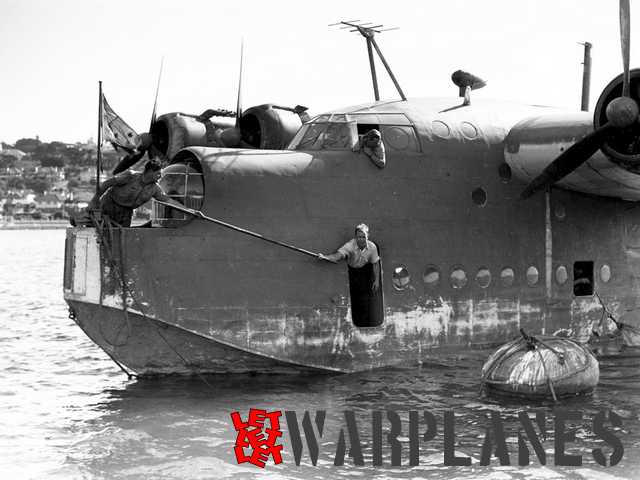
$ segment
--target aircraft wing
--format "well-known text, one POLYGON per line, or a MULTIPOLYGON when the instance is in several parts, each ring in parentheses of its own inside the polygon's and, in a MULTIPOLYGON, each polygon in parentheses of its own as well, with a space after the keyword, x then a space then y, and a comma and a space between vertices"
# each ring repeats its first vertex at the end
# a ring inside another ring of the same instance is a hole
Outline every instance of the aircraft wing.
MULTIPOLYGON (((524 119, 511 128, 505 140, 505 159, 516 178, 528 184, 541 174, 545 168, 565 150, 594 131, 592 115, 586 112, 569 113, 553 113, 524 119)), ((640 201, 640 161, 636 169, 633 165, 634 155, 620 155, 610 148, 604 148, 599 150, 574 171, 557 182, 555 186, 587 194, 617 198, 633 201, 640 201)))

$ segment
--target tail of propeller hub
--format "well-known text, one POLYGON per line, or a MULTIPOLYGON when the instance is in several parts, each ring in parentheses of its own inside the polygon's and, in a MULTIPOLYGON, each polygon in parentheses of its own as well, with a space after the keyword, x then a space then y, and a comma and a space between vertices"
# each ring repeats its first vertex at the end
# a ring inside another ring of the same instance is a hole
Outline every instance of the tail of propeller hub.
POLYGON ((640 163, 640 73, 640 69, 632 69, 629 73, 630 78, 629 87, 629 97, 623 96, 624 74, 621 74, 612 80, 605 88, 599 98, 594 112, 594 128, 598 129, 607 124, 613 125, 617 130, 614 134, 610 135, 602 146, 602 150, 614 161, 620 161, 626 164, 633 163, 640 163))

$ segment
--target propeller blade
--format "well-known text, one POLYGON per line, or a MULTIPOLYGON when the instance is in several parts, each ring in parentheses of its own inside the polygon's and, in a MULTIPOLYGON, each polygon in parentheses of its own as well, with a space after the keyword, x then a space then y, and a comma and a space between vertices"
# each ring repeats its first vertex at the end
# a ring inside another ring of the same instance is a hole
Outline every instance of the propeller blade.
POLYGON ((229 148, 235 148, 239 146, 242 139, 242 134, 240 126, 240 122, 242 114, 241 96, 242 90, 243 53, 244 49, 244 42, 242 38, 241 42, 240 59, 240 66, 238 88, 237 103, 236 108, 235 123, 234 127, 228 127, 221 132, 219 139, 223 146, 229 148))
POLYGON ((620 32, 622 55, 624 75, 623 76, 623 87, 622 96, 626 97, 630 97, 630 73, 629 69, 630 57, 630 5, 629 0, 620 0, 620 32))
POLYGON ((164 57, 161 57, 161 62, 158 77, 154 103, 151 119, 150 123, 149 132, 151 132, 152 127, 156 120, 157 103, 160 84, 163 67, 164 57))
POLYGON ((535 193, 552 185, 571 173, 579 167, 601 148, 608 136, 615 127, 610 124, 606 124, 592 132, 563 152, 543 170, 544 171, 532 181, 521 194, 521 199, 526 199, 535 193))
POLYGON ((242 87, 242 80, 243 60, 243 56, 244 42, 242 38, 241 42, 240 61, 240 67, 238 89, 237 101, 236 112, 236 119, 235 126, 238 130, 240 127, 240 121, 242 113, 241 99, 242 87))

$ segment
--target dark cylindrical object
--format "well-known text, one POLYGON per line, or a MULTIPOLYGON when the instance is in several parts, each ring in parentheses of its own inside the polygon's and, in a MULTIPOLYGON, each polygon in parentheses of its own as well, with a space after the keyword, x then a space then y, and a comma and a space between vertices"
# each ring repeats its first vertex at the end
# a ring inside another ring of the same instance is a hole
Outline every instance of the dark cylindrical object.
POLYGON ((582 92, 581 111, 588 111, 589 105, 590 84, 591 72, 591 59, 590 52, 592 44, 586 41, 584 44, 583 77, 582 88, 582 92))

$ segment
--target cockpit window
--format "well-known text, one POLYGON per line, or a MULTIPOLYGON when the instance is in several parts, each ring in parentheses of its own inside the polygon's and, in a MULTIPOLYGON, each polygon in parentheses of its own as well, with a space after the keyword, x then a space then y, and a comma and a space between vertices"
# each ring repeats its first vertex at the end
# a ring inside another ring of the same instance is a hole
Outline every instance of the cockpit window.
POLYGON ((327 124, 321 123, 313 123, 304 125, 294 138, 292 142, 293 148, 291 149, 309 150, 314 149, 314 146, 317 142, 319 137, 326 129, 327 124))
POLYGON ((302 126, 290 144, 288 149, 297 150, 349 150, 356 144, 357 138, 355 123, 347 121, 347 116, 343 114, 336 115, 322 115, 314 119, 310 122, 302 126))
POLYGON ((291 150, 350 150, 357 146, 366 132, 375 128, 381 132, 384 144, 391 150, 407 152, 421 152, 420 144, 414 127, 410 120, 402 113, 357 113, 344 114, 324 114, 316 117, 302 126, 288 147, 291 150))

